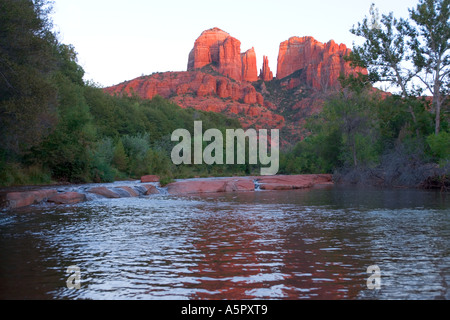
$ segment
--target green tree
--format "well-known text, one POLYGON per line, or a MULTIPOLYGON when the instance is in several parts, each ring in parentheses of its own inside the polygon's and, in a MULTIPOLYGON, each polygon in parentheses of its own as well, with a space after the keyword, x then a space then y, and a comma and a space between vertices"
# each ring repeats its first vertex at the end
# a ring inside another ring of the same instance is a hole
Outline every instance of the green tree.
POLYGON ((27 153, 31 147, 38 145, 52 130, 55 119, 55 109, 57 102, 57 91, 51 80, 51 73, 58 68, 54 52, 57 41, 51 30, 52 24, 48 15, 51 9, 47 1, 41 0, 1 0, 0 6, 0 138, 2 142, 0 147, 7 159, 12 160, 27 153))
POLYGON ((433 109, 436 114, 435 127, 435 133, 439 134, 440 126, 441 109, 448 95, 449 73, 449 37, 450 33, 449 14, 449 0, 421 0, 415 10, 410 8, 410 19, 396 19, 392 12, 379 19, 373 4, 371 8, 370 17, 366 17, 351 29, 352 33, 365 39, 364 45, 355 46, 349 58, 353 64, 367 68, 369 72, 369 78, 372 83, 380 81, 389 83, 400 89, 400 95, 408 104, 408 110, 415 126, 417 136, 419 136, 418 120, 413 100, 423 91, 423 87, 418 87, 413 80, 418 78, 433 97, 433 109))
POLYGON ((383 139, 383 134, 391 138, 389 123, 383 124, 382 117, 386 117, 384 108, 379 108, 383 100, 368 87, 354 79, 350 79, 340 92, 328 98, 325 103, 323 110, 317 115, 309 119, 307 127, 310 131, 310 135, 300 142, 289 152, 281 158, 281 170, 285 173, 331 173, 340 168, 350 168, 371 167, 378 164, 383 150, 383 143, 389 138, 383 139), (383 111, 382 115, 379 110, 383 111))
POLYGON ((448 99, 450 79, 450 41, 450 0, 421 0, 415 9, 410 9, 411 22, 406 27, 409 33, 411 39, 409 45, 413 52, 412 58, 416 69, 416 74, 425 87, 433 97, 432 104, 432 109, 435 116, 435 135, 439 135, 441 128, 441 110, 446 100, 448 99))
POLYGON ((92 117, 83 95, 83 91, 84 87, 73 82, 62 72, 55 74, 54 80, 57 84, 58 92, 58 117, 57 123, 52 133, 46 138, 42 144, 35 148, 33 153, 34 159, 44 159, 46 165, 51 168, 54 177, 58 179, 73 182, 84 182, 89 180, 89 164, 91 160, 91 150, 95 148, 96 133, 92 121, 92 117))
POLYGON ((367 91, 357 92, 345 89, 337 96, 327 101, 322 114, 325 128, 329 127, 327 131, 335 135, 340 134, 342 143, 340 157, 344 164, 351 164, 355 167, 361 164, 368 165, 376 161, 376 150, 375 148, 378 137, 378 127, 376 113, 373 112, 374 108, 374 98, 367 91))
POLYGON ((436 157, 441 160, 445 160, 450 161, 450 133, 449 133, 445 131, 441 131, 438 135, 431 135, 427 137, 427 143, 429 144, 432 154, 436 157))
MULTIPOLYGON (((400 94, 404 99, 408 99, 412 93, 409 85, 414 76, 414 72, 403 64, 408 58, 409 53, 408 40, 408 33, 405 27, 405 21, 394 17, 392 12, 387 15, 383 14, 380 21, 373 4, 370 12, 371 16, 365 18, 350 30, 352 33, 365 39, 364 45, 359 46, 355 46, 349 58, 353 64, 368 69, 369 73, 369 79, 372 83, 381 82, 386 82, 400 89, 400 94)), ((412 106, 408 106, 408 110, 411 115, 414 124, 418 123, 412 106)))
POLYGON ((91 167, 91 175, 94 182, 112 182, 116 177, 118 172, 111 167, 114 156, 114 144, 112 138, 106 137, 96 142, 94 150, 92 152, 90 165, 91 167))
POLYGON ((128 168, 128 158, 127 156, 121 139, 120 138, 114 149, 114 151, 112 163, 113 164, 115 168, 122 172, 127 172, 128 168))

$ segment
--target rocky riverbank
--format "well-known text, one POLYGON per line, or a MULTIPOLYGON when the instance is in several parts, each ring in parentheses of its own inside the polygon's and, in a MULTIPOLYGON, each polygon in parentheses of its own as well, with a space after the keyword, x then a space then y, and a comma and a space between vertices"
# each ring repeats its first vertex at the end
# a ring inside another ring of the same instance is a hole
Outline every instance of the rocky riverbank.
POLYGON ((169 195, 188 195, 206 193, 239 192, 253 192, 261 190, 287 190, 311 188, 321 185, 333 185, 332 175, 322 174, 314 174, 310 175, 294 175, 290 176, 280 175, 276 176, 246 177, 211 178, 202 178, 178 180, 164 187, 160 187, 158 177, 154 176, 143 176, 140 181, 124 182, 117 182, 108 184, 72 186, 32 188, 28 186, 25 190, 3 191, 0 195, 0 207, 5 210, 11 210, 47 202, 59 205, 74 204, 101 198, 114 198, 139 197, 162 194, 169 195))

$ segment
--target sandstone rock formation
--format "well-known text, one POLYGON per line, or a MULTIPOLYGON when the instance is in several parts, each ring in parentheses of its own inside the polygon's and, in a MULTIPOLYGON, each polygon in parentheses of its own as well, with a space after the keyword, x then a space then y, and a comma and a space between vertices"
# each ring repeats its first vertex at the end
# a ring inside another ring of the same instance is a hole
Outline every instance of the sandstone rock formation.
POLYGON ((147 176, 142 176, 141 179, 141 183, 158 182, 160 181, 160 177, 156 175, 145 175, 147 176))
POLYGON ((199 71, 193 71, 189 72, 172 72, 155 74, 146 77, 142 77, 104 89, 111 94, 129 94, 134 93, 145 99, 152 99, 154 96, 159 95, 165 98, 170 98, 174 96, 191 95, 198 97, 218 96, 220 98, 229 98, 234 101, 238 101, 248 104, 264 104, 262 96, 251 84, 232 81, 228 78, 214 75, 199 71))
POLYGON ((48 203, 49 202, 57 204, 74 204, 86 201, 86 196, 87 195, 76 192, 63 192, 65 193, 56 194, 52 196, 48 199, 48 203))
POLYGON ((132 188, 128 186, 119 186, 121 187, 117 187, 123 190, 128 193, 130 197, 138 197, 139 195, 139 193, 135 190, 132 188))
POLYGON ((271 72, 269 65, 268 58, 267 56, 263 56, 263 66, 260 72, 260 74, 259 78, 264 81, 272 81, 274 77, 272 71, 271 72))
MULTIPOLYGON (((281 43, 279 51, 277 71, 277 78, 282 79, 291 75, 298 70, 303 70, 299 82, 307 85, 316 89, 336 88, 339 84, 338 79, 341 74, 347 75, 359 72, 365 73, 366 71, 360 68, 356 69, 352 68, 349 63, 344 60, 344 57, 350 53, 350 50, 343 44, 338 45, 332 40, 325 44, 318 41, 311 37, 291 37, 290 39, 281 43)), ((289 87, 292 88, 296 84, 290 83, 289 87)))
POLYGON ((234 192, 246 192, 255 191, 256 187, 255 182, 259 185, 261 190, 287 190, 311 188, 322 185, 332 185, 332 175, 326 174, 311 174, 309 175, 294 175, 290 176, 284 175, 253 177, 216 178, 192 179, 178 181, 168 185, 168 194, 174 195, 211 193, 234 192))
POLYGON ((195 42, 194 47, 189 55, 188 66, 187 70, 192 71, 200 69, 210 64, 221 74, 237 81, 257 81, 257 77, 256 56, 253 48, 241 54, 241 42, 219 28, 213 28, 203 32, 195 42))
POLYGON ((5 195, 5 204, 7 208, 12 209, 24 207, 39 203, 46 200, 53 195, 57 194, 57 191, 52 189, 48 190, 39 190, 23 192, 11 192, 5 195))
POLYGON ((142 187, 146 190, 142 193, 145 195, 149 195, 160 194, 160 193, 157 188, 153 185, 142 185, 142 187))
POLYGON ((194 47, 189 55, 188 65, 187 69, 188 71, 203 68, 203 67, 212 63, 219 64, 220 52, 220 47, 222 46, 226 39, 231 36, 218 28, 213 28, 203 32, 200 36, 195 42, 194 47))
POLYGON ((207 179, 187 180, 179 181, 172 183, 168 185, 168 193, 172 195, 181 195, 188 194, 209 193, 234 192, 244 192, 255 191, 255 186, 252 179, 248 177, 244 177, 240 178, 225 178, 207 179))
POLYGON ((280 115, 276 114, 265 106, 263 96, 257 91, 253 85, 247 82, 236 82, 224 76, 216 75, 200 71, 189 71, 187 72, 171 72, 154 74, 150 76, 145 76, 110 87, 103 89, 107 92, 113 95, 129 95, 136 94, 142 98, 147 99, 151 99, 158 95, 171 100, 184 108, 192 107, 199 110, 206 111, 222 112, 231 117, 237 117, 245 129, 253 124, 257 128, 280 128, 284 125, 285 119, 280 115))
POLYGON ((247 51, 246 52, 241 54, 242 66, 242 80, 245 81, 253 82, 258 81, 257 69, 257 65, 256 54, 254 48, 252 48, 247 51))
MULTIPOLYGON (((312 174, 308 175, 297 175, 287 176, 287 175, 247 177, 202 178, 179 180, 167 185, 167 193, 171 195, 185 195, 211 193, 255 192, 258 185, 261 190, 286 190, 310 188, 333 184, 332 175, 322 174, 312 174)), ((86 201, 90 201, 99 197, 92 198, 89 194, 95 194, 103 198, 110 199, 124 198, 146 196, 154 196, 161 193, 155 185, 136 182, 136 184, 132 184, 125 186, 117 186, 113 183, 95 187, 90 187, 80 186, 77 192, 68 190, 73 190, 73 185, 65 192, 60 190, 50 189, 16 191, 6 192, 2 193, 0 201, 0 209, 4 209, 11 210, 45 202, 49 202, 55 204, 75 204, 86 201)))
POLYGON ((88 190, 89 193, 97 194, 97 195, 108 198, 120 198, 121 196, 117 193, 105 187, 95 187, 88 190))
POLYGON ((311 188, 317 185, 332 185, 332 175, 328 174, 311 174, 309 175, 294 175, 290 176, 288 175, 270 176, 260 177, 256 180, 260 186, 260 189, 265 190, 287 190, 298 189, 311 188))
POLYGON ((238 119, 244 128, 253 127, 257 129, 284 129, 281 139, 283 145, 294 144, 307 134, 304 127, 307 117, 320 111, 327 94, 339 88, 339 76, 353 74, 357 72, 368 73, 362 69, 353 69, 344 58, 351 51, 343 44, 338 45, 332 40, 324 44, 311 37, 292 37, 280 44, 276 80, 269 66, 268 58, 264 56, 261 70, 258 77, 255 49, 252 48, 241 54, 241 42, 226 32, 218 28, 213 28, 203 32, 196 40, 193 48, 189 55, 187 71, 158 73, 149 76, 145 76, 104 89, 108 94, 129 95, 136 94, 144 99, 151 99, 158 95, 170 100, 184 108, 193 108, 204 111, 219 112, 238 119))

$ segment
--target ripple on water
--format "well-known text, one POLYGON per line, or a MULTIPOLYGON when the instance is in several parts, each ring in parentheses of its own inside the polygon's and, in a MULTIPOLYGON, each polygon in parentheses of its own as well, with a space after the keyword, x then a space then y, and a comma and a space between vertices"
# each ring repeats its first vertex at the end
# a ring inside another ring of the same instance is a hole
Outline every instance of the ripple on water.
POLYGON ((19 297, 82 299, 418 299, 448 298, 450 221, 449 202, 431 195, 401 194, 401 204, 373 203, 377 199, 382 202, 387 193, 370 192, 365 201, 360 190, 356 198, 354 191, 332 189, 275 193, 267 192, 178 197, 166 196, 144 198, 98 199, 78 205, 35 207, 23 212, 0 216, 1 266, 9 276, 0 278, 5 289, 0 298, 8 298, 7 290, 12 287, 19 297), (382 290, 375 293, 366 289, 367 267, 376 263, 382 271, 382 290), (69 265, 78 265, 81 271, 82 289, 74 291, 65 288, 66 270, 69 265), (14 282, 10 279, 29 279, 27 284, 14 282))

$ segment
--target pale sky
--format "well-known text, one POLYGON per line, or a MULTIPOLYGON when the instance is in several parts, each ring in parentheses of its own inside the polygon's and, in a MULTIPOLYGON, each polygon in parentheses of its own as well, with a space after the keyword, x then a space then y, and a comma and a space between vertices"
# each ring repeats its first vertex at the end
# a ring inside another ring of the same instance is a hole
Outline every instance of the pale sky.
POLYGON ((327 42, 332 39, 338 43, 343 43, 351 48, 354 42, 361 44, 361 40, 350 33, 351 27, 368 15, 371 3, 375 3, 381 14, 393 12, 396 17, 408 17, 408 8, 416 7, 418 0, 241 0, 216 1, 212 0, 158 0, 54 0, 53 21, 61 42, 73 45, 78 53, 79 62, 86 72, 85 79, 93 81, 102 86, 108 86, 156 72, 177 71, 186 71, 188 56, 201 32, 216 26, 241 41, 241 53, 254 46, 257 56, 258 74, 262 64, 262 55, 268 56, 271 70, 276 73, 279 44, 293 36, 311 36, 321 42, 327 42))

